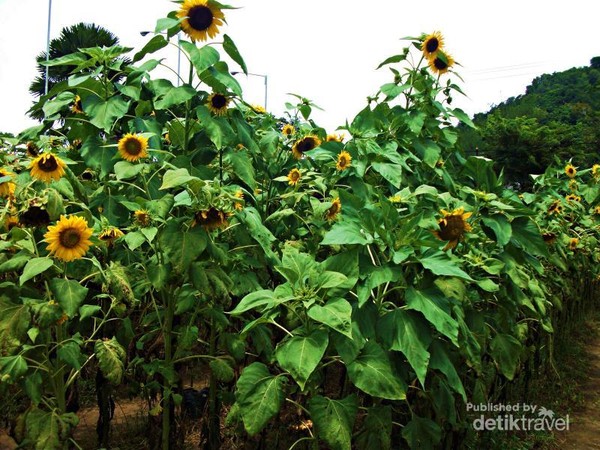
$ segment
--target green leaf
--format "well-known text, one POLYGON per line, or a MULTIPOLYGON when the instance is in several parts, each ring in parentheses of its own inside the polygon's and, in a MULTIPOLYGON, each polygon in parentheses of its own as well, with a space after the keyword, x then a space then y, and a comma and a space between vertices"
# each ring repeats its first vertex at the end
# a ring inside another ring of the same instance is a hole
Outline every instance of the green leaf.
POLYGON ((395 98, 411 86, 411 85, 407 84, 399 85, 395 83, 386 83, 380 87, 381 92, 387 96, 389 101, 390 100, 395 98))
POLYGON ((318 437, 323 439, 332 450, 350 450, 352 442, 352 431, 358 409, 358 397, 353 394, 340 400, 334 400, 318 395, 311 398, 308 403, 308 408, 318 437))
POLYGON ((363 348, 360 353, 350 364, 346 360, 348 375, 353 384, 364 392, 377 398, 383 398, 391 400, 402 400, 406 398, 406 384, 400 377, 393 372, 388 356, 382 348, 375 341, 368 341, 363 348))
POLYGON ((73 428, 79 423, 79 419, 75 413, 58 414, 57 410, 49 411, 44 411, 36 407, 30 407, 23 415, 22 420, 25 425, 23 431, 22 444, 26 444, 28 448, 35 450, 63 450, 66 446, 67 440, 71 437, 73 428))
POLYGON ((25 266, 23 272, 19 278, 19 284, 22 285, 27 281, 44 272, 54 265, 54 261, 50 258, 44 257, 37 257, 29 260, 25 266))
POLYGON ((335 223, 331 229, 325 235, 320 245, 347 245, 356 244, 365 245, 373 242, 373 237, 365 231, 362 228, 360 224, 350 220, 342 220, 342 221, 335 223))
POLYGON ((6 356, 0 357, 0 374, 4 376, 8 376, 11 383, 16 381, 27 372, 28 368, 27 363, 25 359, 22 355, 15 355, 13 356, 6 356))
POLYGON ((169 90, 157 100, 154 103, 156 109, 159 110, 167 109, 175 105, 180 105, 191 99, 197 95, 197 91, 192 87, 188 85, 182 85, 184 86, 173 87, 169 90))
POLYGON ((432 168, 435 167, 440 158, 441 152, 441 148, 434 142, 430 140, 426 139, 427 140, 415 140, 413 144, 417 154, 428 166, 432 168))
POLYGON ((253 190, 256 187, 255 174, 253 162, 250 156, 247 152, 242 152, 232 151, 227 154, 224 159, 227 162, 232 165, 234 174, 248 186, 253 190))
POLYGON ((368 412, 361 431, 356 438, 357 450, 391 450, 392 410, 390 405, 383 406, 376 406, 368 408, 368 412))
POLYGON ((402 430, 402 436, 408 443, 410 449, 429 450, 435 450, 437 444, 441 441, 442 431, 438 424, 429 419, 416 416, 413 415, 412 419, 402 430))
POLYGON ((493 230, 496 237, 496 240, 500 246, 504 246, 510 241, 512 234, 512 229, 511 225, 506 216, 499 214, 491 216, 482 218, 482 222, 487 226, 493 230))
POLYGON ((0 296, 0 355, 9 355, 18 350, 27 339, 27 332, 30 326, 31 314, 29 307, 20 303, 14 303, 6 296, 0 296))
POLYGON ((232 39, 225 33, 223 36, 224 41, 223 42, 223 47, 226 52, 232 59, 234 61, 238 64, 246 75, 248 74, 247 68, 245 63, 236 46, 232 39))
POLYGON ((376 162, 372 164, 372 168, 379 173, 396 188, 400 187, 403 181, 402 176, 402 166, 398 165, 399 164, 381 163, 376 162))
POLYGON ((156 52, 158 50, 162 49, 168 45, 168 41, 162 35, 158 34, 153 37, 145 44, 143 48, 134 55, 133 60, 134 63, 139 61, 144 58, 147 54, 156 52))
POLYGON ((207 245, 207 238, 206 233, 202 227, 197 226, 186 229, 180 221, 170 220, 159 237, 159 242, 164 249, 169 259, 175 268, 182 272, 186 271, 191 263, 203 252, 207 245))
POLYGON ((277 240, 270 230, 263 225, 260 214, 254 207, 246 207, 236 215, 240 221, 246 228, 251 237, 257 241, 263 250, 267 259, 272 263, 275 264, 279 263, 279 259, 270 246, 277 240))
POLYGON ((463 385, 454 363, 450 359, 442 342, 438 340, 434 340, 430 346, 431 356, 429 365, 431 369, 438 370, 443 373, 454 391, 461 395, 463 401, 467 401, 466 393, 463 385))
POLYGON ((454 345, 459 346, 458 339, 458 322, 450 316, 450 314, 446 311, 450 308, 442 308, 447 305, 447 300, 433 292, 422 291, 409 287, 406 292, 405 296, 408 309, 419 311, 440 333, 449 338, 454 345))
POLYGON ((77 313, 80 306, 83 302, 88 292, 88 288, 81 286, 79 282, 73 280, 69 280, 61 278, 57 278, 50 281, 49 286, 57 302, 69 318, 73 318, 77 313))
POLYGON ((244 368, 237 382, 236 400, 246 430, 251 436, 256 434, 262 430, 269 420, 278 414, 285 397, 283 389, 285 381, 285 377, 281 376, 272 376, 269 372, 268 368, 263 363, 255 362, 244 368))
POLYGON ((129 106, 129 102, 119 95, 114 95, 105 100, 95 95, 88 95, 83 101, 83 107, 84 111, 88 116, 91 123, 106 132, 110 133, 115 122, 123 117, 127 113, 129 106))
POLYGON ((282 344, 277 347, 276 354, 277 361, 281 367, 291 374, 302 390, 304 389, 306 382, 321 360, 329 343, 328 331, 316 329, 309 336, 295 336, 286 340, 282 344))
POLYGON ((145 236, 139 231, 134 231, 126 234, 123 238, 130 250, 134 251, 143 244, 146 240, 145 236))
POLYGON ((476 128, 475 124, 473 122, 469 117, 462 109, 457 108, 449 110, 449 112, 462 122, 472 128, 476 128))
POLYGON ((33 405, 37 406, 41 402, 43 393, 43 379, 40 371, 35 371, 26 376, 24 383, 24 390, 27 395, 30 399, 33 405))
POLYGON ((235 94, 241 97, 242 95, 242 90, 237 80, 232 76, 226 63, 221 61, 215 63, 212 67, 210 67, 200 74, 200 79, 217 91, 222 91, 223 88, 228 89, 235 94))
POLYGON ((193 180, 199 180, 199 178, 190 175, 187 169, 183 168, 178 169, 171 169, 167 170, 163 176, 163 180, 162 184, 159 189, 164 190, 183 185, 188 183, 193 180))
POLYGON ((451 259, 446 253, 440 252, 436 252, 432 253, 430 252, 425 255, 417 258, 424 268, 429 270, 435 275, 455 277, 461 278, 469 281, 473 281, 473 279, 457 265, 461 262, 456 258, 451 259))
POLYGON ((522 347, 518 339, 509 334, 497 334, 493 339, 490 345, 490 352, 496 363, 501 373, 509 380, 513 380, 516 371, 519 365, 519 361, 522 347))
POLYGON ((199 48, 195 45, 185 41, 181 41, 181 46, 189 55, 193 65, 199 75, 200 74, 210 67, 217 63, 220 59, 219 52, 210 45, 199 48))
POLYGON ((352 340, 352 322, 351 318, 352 312, 352 306, 348 301, 342 298, 337 298, 328 301, 325 305, 322 306, 318 304, 313 305, 308 311, 308 316, 316 321, 324 324, 336 331, 347 336, 352 340))
MULTIPOLYGON (((146 166, 145 164, 133 164, 127 161, 120 161, 114 164, 114 172, 118 180, 125 180, 133 178, 137 176, 146 166)), ((139 209, 139 206, 135 209, 139 209)))
POLYGON ((57 355, 59 359, 68 364, 73 368, 79 370, 82 366, 82 358, 83 356, 81 352, 80 345, 76 342, 72 340, 62 343, 60 343, 57 351, 57 355))
POLYGON ((124 371, 124 365, 126 354, 125 350, 113 336, 110 340, 97 340, 94 346, 95 357, 97 358, 99 367, 103 375, 111 384, 116 385, 120 384, 124 371))
POLYGON ((549 256, 548 247, 542 237, 540 230, 533 221, 533 220, 527 217, 518 217, 511 222, 512 228, 512 234, 511 241, 520 248, 526 252, 538 256, 549 256))
POLYGON ((381 336, 382 340, 388 344, 390 349, 403 352, 416 374, 420 382, 424 386, 430 355, 427 349, 432 340, 428 324, 421 316, 406 310, 396 309, 381 317, 377 329, 378 334, 381 336))
POLYGON ((102 308, 98 305, 82 305, 79 310, 79 316, 80 320, 83 320, 89 317, 93 317, 96 313, 102 310, 102 308))

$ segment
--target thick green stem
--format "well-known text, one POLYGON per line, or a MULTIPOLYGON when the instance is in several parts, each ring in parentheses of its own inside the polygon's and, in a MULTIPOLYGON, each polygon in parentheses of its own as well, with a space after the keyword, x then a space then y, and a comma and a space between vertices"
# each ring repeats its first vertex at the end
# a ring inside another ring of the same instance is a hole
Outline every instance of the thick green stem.
MULTIPOLYGON (((166 295, 162 293, 163 304, 165 304, 165 315, 163 325, 164 346, 165 354, 165 362, 166 366, 170 366, 172 363, 173 352, 172 341, 172 333, 174 310, 174 303, 173 296, 167 292, 166 295)), ((171 386, 163 386, 162 435, 162 450, 169 450, 170 446, 171 409, 171 403, 172 399, 171 394, 171 386)))
MULTIPOLYGON (((57 402, 57 407, 61 414, 66 413, 66 386, 64 376, 65 376, 64 369, 64 364, 56 358, 54 362, 55 364, 54 382, 56 402, 57 402)), ((64 339, 64 335, 63 324, 58 324, 60 325, 56 325, 56 331, 57 343, 61 343, 64 339)))

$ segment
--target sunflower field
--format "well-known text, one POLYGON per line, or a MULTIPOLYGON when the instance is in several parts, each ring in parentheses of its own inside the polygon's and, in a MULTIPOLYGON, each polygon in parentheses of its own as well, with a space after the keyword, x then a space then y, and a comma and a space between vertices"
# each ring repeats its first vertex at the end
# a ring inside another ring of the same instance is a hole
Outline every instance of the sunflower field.
POLYGON ((21 399, 11 433, 21 447, 39 450, 82 448, 74 436, 79 420, 73 400, 80 383, 94 383, 98 407, 97 448, 110 448, 114 397, 125 392, 148 403, 146 449, 184 449, 186 392, 191 378, 203 379, 199 446, 208 449, 434 449, 477 448, 485 437, 473 430, 465 403, 485 403, 528 393, 528 379, 552 369, 553 347, 594 306, 599 268, 600 165, 580 169, 566 162, 536 177, 531 193, 509 188, 488 159, 467 155, 456 144, 456 123, 473 124, 462 110, 451 107, 452 96, 463 95, 441 32, 406 39, 407 46, 379 65, 392 74, 351 122, 335 130, 324 130, 310 117, 315 104, 299 95, 284 118, 247 103, 231 70, 248 70, 232 39, 219 31, 232 7, 210 0, 184 0, 166 17, 158 20, 154 36, 137 53, 121 46, 85 48, 47 64, 72 68, 68 80, 53 87, 34 108, 44 117, 40 124, 2 142, 0 161, 0 387, 1 397, 21 399), (177 84, 151 75, 162 62, 151 55, 170 44, 179 45, 191 72, 177 84))

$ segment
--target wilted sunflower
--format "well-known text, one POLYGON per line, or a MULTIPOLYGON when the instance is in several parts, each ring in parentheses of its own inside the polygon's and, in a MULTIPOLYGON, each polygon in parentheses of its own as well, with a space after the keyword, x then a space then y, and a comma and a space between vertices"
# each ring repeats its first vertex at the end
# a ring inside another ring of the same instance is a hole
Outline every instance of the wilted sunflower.
POLYGON ((436 55, 429 60, 429 66, 432 71, 440 75, 447 73, 449 69, 453 66, 455 62, 452 56, 440 50, 436 55))
POLYGON ((289 181, 289 185, 294 185, 294 186, 299 182, 301 177, 301 173, 297 168, 294 168, 288 173, 287 177, 289 181))
POLYGON ((579 239, 577 238, 570 238, 569 245, 569 249, 573 251, 575 251, 577 248, 579 243, 579 239))
POLYGON ((14 173, 4 168, 0 168, 0 179, 5 178, 3 177, 8 177, 9 179, 4 181, 0 181, 0 197, 5 198, 9 198, 14 195, 16 184, 10 180, 16 175, 14 173))
POLYGON ((600 178, 600 164, 594 164, 592 167, 592 174, 595 179, 596 179, 600 178))
POLYGON ((350 167, 352 158, 350 154, 346 151, 342 151, 338 156, 336 166, 337 171, 342 171, 350 167))
POLYGON ((111 227, 102 231, 99 235, 99 239, 106 243, 108 247, 112 246, 115 240, 125 235, 121 230, 115 227, 111 227))
POLYGON ((30 163, 29 168, 31 169, 30 173, 33 178, 47 183, 53 180, 58 181, 65 173, 66 164, 57 156, 48 153, 44 153, 36 158, 30 163))
POLYGON ((554 200, 556 201, 552 202, 548 208, 548 215, 552 215, 554 214, 559 215, 562 213, 563 207, 560 201, 561 200, 554 200))
POLYGON ((451 212, 442 209, 443 218, 438 221, 439 230, 434 231, 434 234, 441 240, 448 241, 443 250, 445 251, 451 248, 454 249, 458 244, 459 240, 463 239, 465 233, 471 231, 472 229, 471 225, 466 220, 473 214, 470 212, 465 213, 463 206, 451 212))
POLYGON ((339 197, 334 199, 333 199, 331 207, 327 210, 326 215, 326 219, 330 221, 336 220, 336 219, 338 215, 341 211, 342 206, 339 197))
POLYGON ((134 217, 135 221, 139 226, 143 227, 147 227, 150 223, 151 220, 149 212, 145 210, 136 210, 134 213, 134 217))
POLYGON ((571 164, 567 164, 564 170, 566 174, 569 178, 574 178, 576 175, 577 171, 575 167, 571 164))
POLYGON ((425 37, 421 45, 421 49, 425 58, 430 59, 434 57, 441 48, 443 48, 444 42, 443 36, 440 31, 435 31, 425 37))
POLYGON ((283 126, 282 130, 282 134, 288 137, 293 135, 296 131, 294 126, 290 124, 287 124, 283 126))
POLYGON ((599 215, 600 215, 600 205, 599 205, 595 207, 594 210, 594 214, 599 215))
POLYGON ((227 109, 230 99, 226 96, 222 94, 218 93, 212 93, 208 98, 207 102, 207 106, 210 111, 215 115, 219 116, 223 116, 227 114, 227 109))
POLYGON ((239 211, 241 211, 242 210, 244 205, 243 202, 244 198, 244 194, 242 190, 238 190, 234 195, 236 199, 238 199, 241 201, 234 201, 234 208, 239 211))
POLYGON ((79 95, 76 95, 73 103, 71 106, 71 111, 76 114, 81 114, 84 112, 82 106, 81 99, 79 95))
POLYGON ((328 134, 326 138, 326 141, 329 142, 343 142, 344 137, 343 134, 328 134))
POLYGON ((118 145, 118 151, 122 158, 130 162, 134 162, 140 159, 148 156, 147 149, 148 143, 148 139, 140 135, 128 133, 119 140, 118 145))
POLYGON ((87 221, 83 218, 78 216, 68 216, 61 215, 60 219, 56 225, 48 227, 48 231, 44 236, 44 240, 48 243, 47 250, 57 258, 63 261, 68 262, 78 259, 84 256, 92 244, 89 238, 93 235, 93 229, 88 227, 87 221))
POLYGON ((305 152, 312 150, 317 147, 321 145, 321 140, 316 136, 312 135, 308 135, 300 139, 295 142, 292 147, 292 153, 296 159, 302 159, 305 152))
POLYGON ((219 32, 219 27, 223 25, 224 21, 224 15, 218 5, 210 0, 185 0, 182 4, 180 9, 177 13, 177 18, 185 18, 181 23, 182 30, 189 36, 192 41, 205 41, 209 38, 214 38, 219 32))
POLYGON ((223 229, 228 226, 227 213, 211 206, 209 209, 196 212, 192 226, 200 225, 207 231, 212 231, 219 228, 223 229))
POLYGON ((32 227, 38 227, 47 226, 50 222, 50 218, 49 214, 46 209, 40 206, 36 205, 31 205, 19 215, 19 221, 23 226, 32 227))
POLYGON ((547 233, 543 233, 542 236, 543 239, 546 244, 551 245, 555 243, 556 242, 557 236, 555 233, 551 232, 545 232, 547 233))

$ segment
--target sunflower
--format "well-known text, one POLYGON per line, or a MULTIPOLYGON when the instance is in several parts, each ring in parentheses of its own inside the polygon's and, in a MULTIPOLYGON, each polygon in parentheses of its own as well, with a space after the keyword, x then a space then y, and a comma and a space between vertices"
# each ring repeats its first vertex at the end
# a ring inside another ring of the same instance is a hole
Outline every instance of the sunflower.
POLYGON ((0 181, 0 197, 5 198, 9 198, 14 195, 16 184, 10 180, 16 175, 14 173, 4 168, 0 168, 0 179, 5 178, 3 177, 8 177, 9 179, 4 181, 0 181))
POLYGON ((29 166, 31 177, 44 182, 57 181, 65 174, 65 170, 66 165, 59 157, 48 153, 46 153, 39 156, 32 161, 29 166))
POLYGON ((316 136, 312 135, 308 135, 300 139, 295 142, 292 147, 292 153, 296 159, 302 159, 305 152, 312 150, 317 147, 321 145, 321 140, 316 136))
POLYGON ((32 227, 40 227, 47 226, 50 222, 50 218, 49 214, 46 209, 39 206, 30 204, 28 208, 19 215, 19 221, 23 226, 32 227))
POLYGON ((28 156, 34 158, 38 156, 39 154, 39 147, 33 141, 29 141, 26 145, 26 152, 28 156))
POLYGON ((226 96, 222 94, 218 93, 212 93, 208 98, 207 102, 207 106, 210 111, 215 115, 219 116, 223 116, 227 114, 227 109, 230 99, 226 96))
POLYGON ((434 233, 438 239, 448 241, 443 250, 454 249, 458 245, 459 240, 463 239, 465 233, 471 231, 472 229, 471 225, 466 220, 473 214, 470 212, 465 213, 463 206, 451 212, 442 209, 443 218, 438 221, 439 230, 434 231, 434 233))
POLYGON ((125 235, 121 230, 115 227, 111 227, 102 231, 99 235, 99 239, 106 243, 108 247, 112 246, 115 240, 125 235))
POLYGON ((4 223, 4 227, 7 232, 11 230, 12 228, 17 227, 21 227, 21 225, 17 216, 13 215, 7 215, 5 220, 4 223))
POLYGON ((289 185, 294 185, 294 186, 299 182, 301 177, 301 173, 297 168, 294 168, 288 173, 287 177, 289 181, 289 185))
POLYGON ((200 225, 207 231, 212 231, 219 228, 223 229, 229 225, 227 220, 228 214, 225 212, 213 207, 208 208, 210 209, 199 211, 194 216, 193 226, 200 225))
POLYGON ((333 199, 331 207, 327 210, 326 215, 326 219, 330 221, 336 220, 336 219, 338 215, 341 211, 342 206, 339 197, 334 199, 333 199))
POLYGON ((569 243, 569 249, 573 251, 575 251, 577 248, 579 243, 579 239, 577 238, 570 238, 569 243))
POLYGON ((594 210, 594 214, 596 215, 600 215, 600 205, 599 205, 595 207, 594 210))
POLYGON ((577 171, 575 167, 571 164, 567 164, 564 170, 566 174, 569 178, 574 178, 576 175, 577 171))
POLYGON ((71 106, 71 111, 76 114, 81 114, 84 112, 82 106, 81 99, 79 95, 76 95, 73 103, 71 106))
POLYGON ((543 239, 546 244, 551 245, 555 243, 556 242, 557 236, 555 233, 551 232, 545 232, 547 233, 543 233, 542 236, 543 239))
POLYGON ((136 210, 134 213, 134 217, 135 221, 138 225, 142 227, 146 227, 150 224, 151 220, 150 213, 146 210, 136 210))
POLYGON ((337 171, 342 171, 350 167, 352 158, 350 154, 346 151, 342 151, 338 156, 336 166, 337 171))
POLYGON ((68 262, 83 257, 92 244, 89 238, 93 235, 93 229, 89 228, 87 222, 84 218, 77 216, 68 216, 61 215, 60 219, 56 225, 48 227, 48 231, 44 236, 44 240, 48 243, 47 250, 57 258, 63 261, 68 262))
POLYGON ((234 201, 234 208, 239 211, 240 211, 244 208, 243 207, 244 194, 242 190, 238 190, 234 195, 236 199, 239 199, 239 201, 234 201))
POLYGON ((560 201, 561 200, 554 200, 556 201, 552 202, 548 208, 548 215, 551 215, 555 214, 559 215, 562 213, 563 207, 560 201))
POLYGON ((147 149, 148 143, 148 139, 140 135, 128 133, 119 140, 118 145, 118 151, 122 158, 130 162, 134 162, 140 159, 148 156, 147 149))
POLYGON ((568 185, 568 186, 571 191, 577 191, 578 189, 578 184, 576 180, 574 179, 570 179, 568 185))
POLYGON ((345 137, 341 134, 328 134, 326 138, 326 141, 329 142, 338 142, 342 143, 344 138, 345 137))
POLYGON ((436 31, 426 36, 423 41, 421 47, 424 57, 428 59, 432 59, 444 45, 444 40, 442 35, 440 31, 436 31))
POLYGON ((581 202, 581 197, 574 194, 570 194, 565 197, 567 201, 567 202, 571 203, 572 202, 581 202))
POLYGON ((452 56, 440 50, 436 55, 429 60, 429 66, 431 70, 439 75, 449 72, 447 71, 453 66, 455 62, 452 56))
POLYGON ((296 131, 294 126, 290 124, 287 124, 283 126, 282 130, 282 134, 288 137, 289 137, 294 134, 295 134, 296 131))
POLYGON ((600 178, 600 164, 594 164, 592 167, 592 174, 595 179, 596 179, 600 178))
POLYGON ((250 105, 254 112, 260 114, 264 114, 266 113, 266 109, 263 106, 259 105, 253 104, 251 105, 250 105))
POLYGON ((189 36, 192 41, 205 41, 209 38, 214 38, 219 32, 218 28, 224 24, 224 15, 218 5, 210 0, 185 0, 177 13, 177 18, 185 18, 181 23, 182 30, 189 36))

